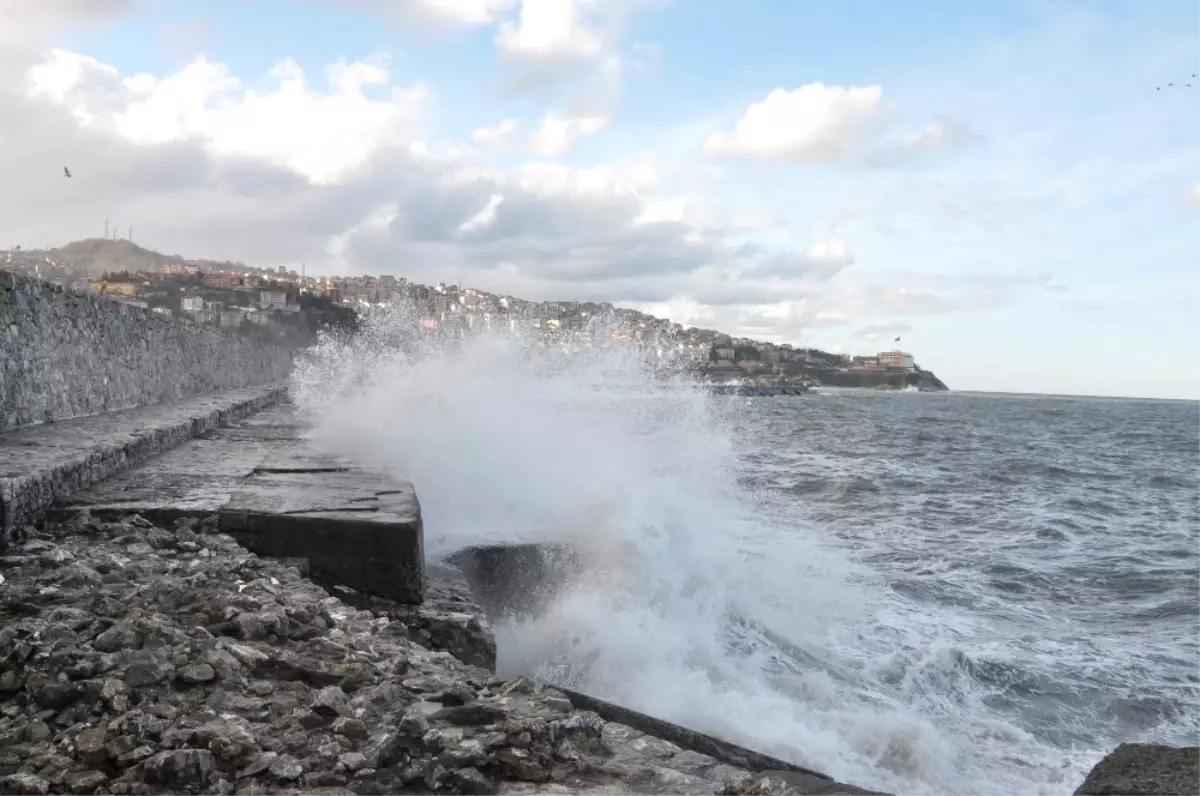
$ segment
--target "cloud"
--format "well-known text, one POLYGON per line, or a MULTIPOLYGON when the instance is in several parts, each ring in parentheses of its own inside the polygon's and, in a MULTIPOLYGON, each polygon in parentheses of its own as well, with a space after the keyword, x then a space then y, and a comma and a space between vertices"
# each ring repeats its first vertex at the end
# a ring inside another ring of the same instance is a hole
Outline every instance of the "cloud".
POLYGON ((889 320, 872 321, 861 326, 856 333, 858 338, 868 341, 881 341, 894 342, 896 337, 912 331, 912 326, 907 323, 889 320))
POLYGON ((978 141, 979 137, 966 124, 944 116, 935 116, 918 132, 908 135, 893 143, 881 144, 868 154, 867 159, 873 165, 882 166, 895 165, 912 160, 936 151, 959 148, 978 141))
POLYGON ((197 140, 213 155, 256 158, 293 169, 316 183, 332 183, 344 178, 367 163, 381 148, 411 145, 417 141, 416 130, 428 92, 424 86, 391 87, 384 100, 371 99, 362 92, 365 87, 388 86, 390 78, 385 59, 335 63, 326 68, 327 91, 310 89, 302 69, 290 59, 277 63, 269 75, 277 83, 273 91, 251 91, 223 65, 200 56, 173 75, 161 79, 145 74, 123 79, 114 68, 87 57, 56 49, 30 71, 31 95, 67 107, 81 123, 108 128, 132 143, 151 144, 197 140))
POLYGON ((831 163, 843 160, 853 151, 867 129, 882 119, 882 88, 876 85, 860 87, 827 86, 822 83, 811 83, 793 90, 775 89, 764 99, 751 105, 731 130, 714 132, 705 139, 701 151, 710 156, 742 155, 756 158, 785 160, 809 163, 831 163))
POLYGON ((618 94, 621 74, 627 68, 642 68, 644 59, 628 61, 620 56, 617 30, 626 0, 522 0, 518 16, 500 23, 494 38, 502 78, 506 85, 505 92, 517 95, 542 91, 565 82, 576 82, 576 99, 611 106, 618 94))
POLYGON ((557 61, 596 58, 604 52, 605 44, 599 33, 587 25, 582 2, 578 0, 522 0, 519 19, 501 24, 495 38, 496 46, 502 54, 516 58, 543 61, 557 61))
POLYGON ((848 87, 811 83, 792 90, 774 89, 765 99, 751 104, 732 129, 712 132, 703 140, 701 152, 709 156, 743 156, 758 159, 823 165, 855 163, 873 166, 893 166, 935 151, 959 147, 979 139, 966 124, 942 115, 933 116, 920 131, 889 141, 880 139, 879 132, 892 115, 892 109, 884 102, 882 89, 879 85, 848 87))
MULTIPOLYGON (((850 324, 857 320, 996 306, 1038 286, 1038 276, 972 282, 896 273, 885 284, 855 272, 852 237, 820 234, 807 241, 791 230, 778 246, 748 241, 743 235, 778 231, 781 221, 761 212, 720 212, 658 167, 572 166, 539 160, 504 168, 427 139, 424 85, 397 86, 386 59, 332 63, 316 82, 288 59, 275 64, 266 88, 252 92, 253 78, 235 75, 225 64, 200 57, 166 76, 124 75, 108 64, 70 52, 54 51, 0 83, 0 170, 23 191, 0 194, 0 237, 29 248, 97 235, 108 218, 118 228, 133 225, 139 243, 165 251, 266 265, 307 263, 309 273, 395 273, 423 282, 454 281, 533 299, 563 298, 601 300, 642 307, 678 307, 714 327, 774 339, 801 339, 807 330, 850 324), (62 166, 70 165, 75 178, 62 179, 62 166)), ((533 137, 513 121, 474 135, 477 146, 509 140, 528 148, 533 137)), ((577 122, 563 134, 542 136, 541 153, 564 152, 564 140, 589 132, 588 124, 577 122)))
POLYGON ((319 0, 330 6, 354 8, 385 15, 394 19, 402 26, 414 25, 423 28, 483 27, 494 24, 517 5, 517 0, 319 0))
POLYGON ((477 129, 471 135, 473 143, 490 151, 509 154, 520 153, 546 158, 560 157, 569 153, 578 138, 593 135, 605 127, 610 119, 601 115, 575 117, 548 113, 540 119, 536 128, 527 136, 521 136, 519 120, 507 119, 495 126, 477 129))
POLYGON ((855 259, 842 242, 834 241, 812 244, 796 252, 775 255, 763 260, 755 267, 755 273, 763 276, 792 277, 803 275, 827 280, 854 263, 855 259))
POLYGON ((133 13, 140 4, 135 0, 37 0, 37 2, 7 3, 0 19, 0 44, 12 42, 28 42, 31 37, 55 33, 71 27, 108 22, 133 13))
POLYGON ((1200 181, 1192 184, 1185 196, 1185 201, 1189 204, 1196 205, 1200 204, 1200 181))

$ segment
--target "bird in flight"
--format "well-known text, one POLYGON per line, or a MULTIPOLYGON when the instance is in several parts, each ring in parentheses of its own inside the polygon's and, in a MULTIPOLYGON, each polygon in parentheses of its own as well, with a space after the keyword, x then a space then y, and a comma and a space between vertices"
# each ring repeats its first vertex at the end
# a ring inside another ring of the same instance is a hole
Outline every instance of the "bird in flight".
POLYGON ((896 337, 895 340, 895 342, 899 342, 901 338, 900 337, 896 337))
POLYGON ((70 173, 69 168, 64 166, 64 173, 67 178, 71 178, 72 176, 71 171, 70 173))

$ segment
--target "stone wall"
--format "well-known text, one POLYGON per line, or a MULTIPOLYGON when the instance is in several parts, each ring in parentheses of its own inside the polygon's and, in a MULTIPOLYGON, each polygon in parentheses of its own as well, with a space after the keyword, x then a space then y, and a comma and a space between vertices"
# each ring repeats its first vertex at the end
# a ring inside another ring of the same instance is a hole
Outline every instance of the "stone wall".
POLYGON ((0 271, 0 432, 37 423, 174 400, 192 395, 265 384, 285 379, 292 367, 292 352, 236 334, 153 313, 148 310, 66 290, 58 286, 0 271))

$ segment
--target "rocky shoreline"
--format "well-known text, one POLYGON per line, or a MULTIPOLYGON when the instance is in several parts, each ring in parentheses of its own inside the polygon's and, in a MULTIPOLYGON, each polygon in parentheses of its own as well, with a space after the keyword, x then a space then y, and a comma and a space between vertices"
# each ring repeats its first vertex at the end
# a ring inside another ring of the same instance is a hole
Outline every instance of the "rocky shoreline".
POLYGON ((0 794, 285 793, 530 793, 621 792, 660 793, 868 793, 814 774, 747 771, 576 708, 562 692, 522 678, 507 681, 493 676, 494 640, 469 592, 451 569, 436 569, 424 606, 397 606, 348 593, 343 600, 303 576, 304 563, 258 558, 216 531, 216 519, 184 519, 168 530, 135 515, 101 521, 85 513, 24 533, 0 563, 0 794))

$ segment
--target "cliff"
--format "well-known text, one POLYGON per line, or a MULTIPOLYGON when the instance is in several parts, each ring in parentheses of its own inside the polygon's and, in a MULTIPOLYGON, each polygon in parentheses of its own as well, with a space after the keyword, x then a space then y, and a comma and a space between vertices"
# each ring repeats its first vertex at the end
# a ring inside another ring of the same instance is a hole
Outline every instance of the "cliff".
POLYGON ((824 385, 837 387, 874 389, 886 386, 895 389, 903 389, 910 385, 916 386, 923 391, 932 392, 946 392, 950 389, 931 371, 917 369, 916 372, 908 374, 895 374, 883 372, 835 370, 814 371, 814 375, 824 385))

